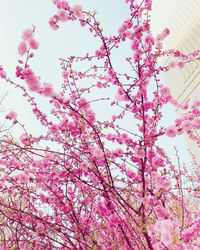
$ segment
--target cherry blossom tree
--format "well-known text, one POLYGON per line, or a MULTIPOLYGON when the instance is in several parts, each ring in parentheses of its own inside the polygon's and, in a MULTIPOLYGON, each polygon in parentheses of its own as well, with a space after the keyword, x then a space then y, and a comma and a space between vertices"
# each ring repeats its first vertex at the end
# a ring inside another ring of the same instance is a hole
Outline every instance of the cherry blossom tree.
POLYGON ((23 31, 21 42, 18 46, 19 60, 16 66, 16 79, 12 80, 6 73, 6 69, 2 65, 0 71, 1 81, 19 89, 40 125, 43 132, 38 137, 30 133, 20 121, 15 111, 10 111, 6 116, 6 120, 22 131, 19 139, 6 134, 1 138, 0 165, 1 174, 0 185, 1 192, 0 207, 0 249, 140 249, 200 249, 200 215, 198 209, 200 193, 200 168, 196 162, 191 166, 184 165, 176 151, 176 162, 171 160, 159 144, 159 138, 165 136, 168 140, 185 132, 199 144, 199 137, 194 133, 199 127, 200 101, 196 102, 190 106, 182 106, 172 97, 168 88, 162 85, 159 76, 161 72, 176 67, 183 68, 184 64, 198 59, 199 50, 188 55, 176 50, 163 51, 162 40, 170 34, 167 28, 155 38, 151 34, 150 24, 151 0, 143 0, 139 5, 133 0, 126 0, 124 4, 129 5, 129 16, 124 16, 124 21, 115 35, 105 36, 96 12, 87 11, 80 5, 70 6, 67 1, 53 0, 56 13, 49 20, 50 27, 55 31, 66 22, 77 22, 85 29, 89 29, 91 35, 100 40, 101 46, 94 53, 59 59, 63 79, 61 92, 56 92, 53 83, 44 82, 31 66, 31 60, 37 60, 37 51, 39 44, 35 37, 37 31, 34 27, 23 31), (163 127, 159 124, 163 117, 162 108, 168 102, 183 109, 185 113, 170 126, 163 127), (124 59, 127 72, 117 72, 112 55, 121 49, 123 43, 129 48, 130 55, 124 59), (164 55, 171 55, 179 59, 178 65, 173 62, 161 68, 156 61, 164 55), (98 109, 109 110, 110 119, 98 118, 98 109), (49 100, 47 113, 39 104, 37 98, 49 100), (86 69, 80 71, 80 65, 84 65, 86 69), (193 207, 191 203, 198 204, 193 207))

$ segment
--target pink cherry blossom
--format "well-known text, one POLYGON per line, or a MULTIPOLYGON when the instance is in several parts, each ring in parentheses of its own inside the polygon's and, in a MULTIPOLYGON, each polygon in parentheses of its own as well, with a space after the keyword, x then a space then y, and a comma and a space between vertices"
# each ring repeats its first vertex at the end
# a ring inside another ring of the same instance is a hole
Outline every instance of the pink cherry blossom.
POLYGON ((68 19, 68 15, 66 11, 64 10, 59 10, 58 15, 57 13, 58 17, 58 20, 62 22, 66 22, 68 19))
POLYGON ((170 69, 171 68, 175 68, 176 67, 176 63, 173 61, 172 60, 169 64, 170 69))
POLYGON ((7 75, 5 71, 4 70, 0 70, 0 77, 5 79, 7 75))
POLYGON ((22 43, 21 41, 18 47, 18 52, 22 57, 27 51, 27 46, 26 42, 22 41, 22 43))
MULTIPOLYGON (((197 129, 200 129, 200 117, 196 117, 193 122, 193 127, 197 129)), ((192 125, 191 126, 192 128, 192 125)))
POLYGON ((57 23, 58 19, 56 17, 52 17, 49 19, 49 23, 50 27, 54 30, 57 30, 59 27, 57 23))
POLYGON ((160 94, 163 96, 169 96, 170 94, 170 89, 167 87, 162 87, 160 90, 160 94))
POLYGON ((14 111, 10 111, 6 117, 8 119, 16 119, 17 117, 17 113, 14 111))
POLYGON ((98 158, 104 157, 102 156, 104 155, 102 151, 102 150, 98 148, 94 148, 92 152, 93 156, 94 156, 98 158))
MULTIPOLYGON (((57 82, 59 91, 55 93, 52 82, 44 82, 43 77, 49 78, 51 74, 41 77, 36 70, 39 62, 38 51, 33 58, 32 50, 37 49, 39 44, 35 39, 35 28, 24 31, 18 52, 25 57, 16 61, 16 78, 7 75, 4 67, 0 66, 1 84, 13 89, 13 94, 17 95, 16 101, 23 101, 22 114, 24 108, 31 115, 18 117, 13 110, 6 115, 6 125, 11 124, 9 132, 1 123, 0 164, 0 187, 1 191, 0 208, 1 233, 0 249, 80 249, 156 249, 192 250, 200 247, 199 228, 200 224, 198 204, 200 197, 200 165, 193 155, 192 165, 184 163, 187 157, 180 155, 181 147, 177 148, 175 157, 168 155, 166 148, 169 144, 173 148, 172 138, 186 132, 188 137, 200 148, 199 134, 200 124, 200 102, 196 101, 191 105, 189 101, 181 103, 171 96, 169 88, 162 85, 159 75, 161 71, 170 71, 176 66, 199 59, 200 49, 188 54, 173 49, 165 50, 165 39, 170 33, 167 28, 155 38, 151 29, 151 10, 153 1, 149 0, 140 1, 139 6, 136 0, 127 0, 123 3, 127 8, 122 24, 113 31, 103 27, 105 23, 97 13, 79 5, 71 6, 66 0, 52 0, 55 11, 49 22, 51 28, 57 30, 60 22, 75 22, 95 39, 94 48, 87 48, 88 44, 84 45, 85 53, 81 55, 66 56, 58 58, 62 77, 57 82), (172 126, 162 123, 164 107, 169 103, 179 110, 182 115, 174 121, 172 126), (158 61, 166 56, 167 65, 160 67, 158 61), (168 144, 161 144, 162 137, 168 144), (123 52, 126 47, 126 56, 123 52)), ((74 33, 66 29, 64 35, 73 38, 74 33)))
POLYGON ((29 29, 27 29, 23 31, 22 38, 25 42, 26 41, 32 38, 33 36, 33 30, 29 29))
POLYGON ((165 134, 169 137, 175 137, 177 134, 177 128, 174 126, 170 126, 166 129, 165 134))
POLYGON ((53 94, 53 87, 51 83, 43 83, 43 87, 42 94, 45 96, 52 96, 53 94))
POLYGON ((168 219, 164 220, 162 220, 158 221, 155 225, 155 227, 158 233, 160 233, 160 239, 163 244, 167 247, 171 246, 173 242, 173 234, 172 234, 174 230, 174 227, 172 221, 168 219))
POLYGON ((35 75, 33 71, 29 68, 25 68, 27 69, 24 69, 23 74, 23 78, 24 76, 25 81, 27 84, 29 89, 32 91, 38 92, 41 88, 40 81, 39 77, 35 75))
POLYGON ((74 15, 78 18, 82 18, 82 6, 80 5, 74 5, 72 8, 73 12, 74 10, 74 15))
POLYGON ((192 122, 188 120, 184 120, 181 125, 184 130, 186 130, 186 131, 191 129, 192 127, 192 122))
POLYGON ((145 157, 145 151, 141 148, 137 148, 136 150, 135 148, 135 153, 136 157, 141 158, 145 157))
POLYGON ((177 65, 180 69, 184 68, 185 63, 181 61, 177 63, 177 65))
POLYGON ((22 143, 27 146, 28 145, 30 144, 30 141, 27 135, 25 133, 21 135, 20 138, 19 138, 22 143))
POLYGON ((30 38, 32 39, 29 39, 29 45, 31 49, 37 50, 39 48, 39 44, 34 38, 30 38))

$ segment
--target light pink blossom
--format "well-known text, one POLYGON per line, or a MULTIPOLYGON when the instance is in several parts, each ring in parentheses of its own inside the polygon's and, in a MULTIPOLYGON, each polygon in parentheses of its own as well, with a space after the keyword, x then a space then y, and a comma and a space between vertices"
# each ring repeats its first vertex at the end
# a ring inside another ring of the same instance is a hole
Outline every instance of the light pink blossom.
POLYGON ((73 12, 74 10, 74 15, 78 18, 82 18, 82 6, 80 5, 74 5, 72 8, 73 12))
POLYGON ((20 138, 19 138, 22 143, 23 144, 27 146, 31 143, 30 142, 28 137, 25 133, 21 135, 20 138))
POLYGON ((22 43, 21 41, 18 47, 18 52, 22 57, 27 51, 27 46, 26 42, 22 41, 22 43))
POLYGON ((190 120, 187 120, 183 121, 181 125, 183 130, 186 130, 187 131, 191 129, 193 124, 192 123, 190 120))
POLYGON ((17 117, 17 113, 13 111, 10 111, 6 117, 8 119, 16 119, 17 117))
POLYGON ((177 63, 177 65, 180 69, 184 68, 185 63, 182 61, 181 61, 177 63))
POLYGON ((200 117, 196 117, 193 122, 193 127, 197 129, 200 129, 200 117))
POLYGON ((173 234, 172 236, 174 225, 173 227, 173 222, 171 220, 167 219, 165 220, 161 220, 156 223, 155 226, 156 231, 160 234, 160 240, 165 246, 169 247, 173 242, 173 234))
POLYGON ((169 137, 175 137, 177 134, 177 128, 174 126, 169 126, 166 130, 165 134, 169 137))
POLYGON ((136 148, 135 151, 135 153, 136 157, 141 158, 145 157, 145 151, 144 150, 140 148, 136 148))
POLYGON ((94 148, 92 152, 92 153, 94 157, 99 158, 103 157, 103 155, 104 155, 102 150, 98 148, 94 148))
POLYGON ((29 44, 31 49, 35 49, 35 50, 39 48, 39 43, 33 38, 32 37, 29 41, 29 44))
POLYGON ((43 95, 48 97, 53 95, 53 87, 51 83, 45 83, 47 82, 43 83, 43 88, 42 93, 43 95))
POLYGON ((160 94, 163 96, 169 96, 170 94, 170 89, 167 87, 161 87, 160 90, 160 94))
POLYGON ((32 38, 33 34, 33 30, 31 29, 27 29, 23 31, 22 35, 22 39, 25 41, 30 40, 28 39, 32 38))
POLYGON ((66 11, 64 10, 59 10, 57 16, 58 14, 58 20, 62 22, 66 22, 68 19, 68 15, 66 11))
POLYGON ((50 26, 53 30, 57 30, 59 27, 57 23, 57 21, 56 17, 52 17, 49 19, 49 24, 50 26))
POLYGON ((169 64, 169 68, 175 68, 176 67, 176 63, 173 61, 172 60, 169 64))

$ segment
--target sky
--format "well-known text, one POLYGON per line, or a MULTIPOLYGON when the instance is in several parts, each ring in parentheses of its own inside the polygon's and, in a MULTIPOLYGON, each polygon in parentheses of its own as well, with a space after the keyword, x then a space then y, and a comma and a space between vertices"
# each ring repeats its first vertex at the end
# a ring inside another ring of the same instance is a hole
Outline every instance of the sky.
MULTIPOLYGON (((84 55, 86 51, 92 52, 99 47, 99 41, 92 36, 87 30, 79 27, 78 23, 74 22, 64 23, 58 31, 53 31, 49 26, 48 21, 50 17, 56 13, 56 9, 51 0, 0 0, 0 65, 4 65, 11 78, 14 79, 16 63, 19 58, 17 51, 18 44, 21 40, 22 31, 35 25, 36 29, 35 38, 39 41, 40 45, 39 49, 35 54, 35 58, 32 59, 31 66, 37 74, 41 76, 43 82, 49 82, 53 83, 55 89, 59 88, 61 80, 61 72, 58 59, 61 57, 66 58, 72 55, 76 56, 80 55, 84 55)), ((96 10, 98 18, 104 29, 105 34, 115 34, 118 28, 122 23, 126 14, 129 12, 124 0, 91 0, 71 1, 68 2, 72 4, 81 4, 85 10, 96 10)), ((29 108, 18 90, 9 87, 4 84, 0 83, 0 97, 8 93, 3 103, 7 113, 7 111, 13 110, 17 111, 19 119, 26 124, 27 128, 32 129, 36 129, 37 122, 32 120, 32 116, 29 108)), ((190 158, 186 156, 186 148, 183 136, 167 142, 164 137, 161 140, 164 146, 167 143, 170 154, 174 154, 174 150, 170 143, 176 144, 185 161, 190 158)), ((176 117, 174 110, 169 106, 165 108, 165 119, 162 123, 171 125, 176 117)), ((125 68, 122 63, 116 60, 115 65, 121 72, 125 68)), ((127 52, 126 47, 122 48, 121 52, 125 56, 127 52)), ((105 115, 105 110, 99 110, 100 115, 105 115)), ((44 100, 43 104, 44 108, 49 104, 44 100)))

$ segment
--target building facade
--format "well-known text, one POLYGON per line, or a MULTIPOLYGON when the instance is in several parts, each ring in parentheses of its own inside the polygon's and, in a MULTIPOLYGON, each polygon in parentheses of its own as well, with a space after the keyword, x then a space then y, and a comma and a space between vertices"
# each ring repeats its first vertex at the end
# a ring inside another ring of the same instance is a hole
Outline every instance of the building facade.
MULTIPOLYGON (((165 27, 170 28, 170 34, 163 42, 163 49, 177 49, 186 54, 188 54, 196 50, 200 49, 200 0, 153 0, 151 20, 152 33, 156 35, 162 32, 165 27)), ((187 102, 191 103, 195 100, 200 98, 200 60, 193 61, 195 62, 186 63, 183 69, 175 68, 167 72, 163 72, 163 78, 170 89, 173 97, 179 101, 179 103, 183 104, 187 102)), ((189 149, 199 163, 200 163, 200 148, 185 135, 187 144, 189 149)), ((176 62, 176 58, 168 56, 161 59, 160 64, 163 66, 167 66, 172 61, 176 62)), ((180 116, 182 110, 176 109, 177 116, 180 116)), ((199 136, 200 139, 200 131, 196 131, 199 136)))

